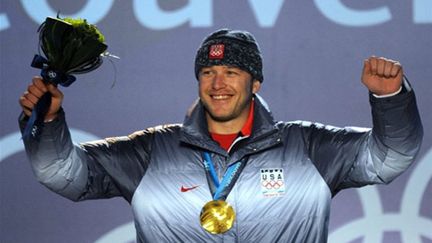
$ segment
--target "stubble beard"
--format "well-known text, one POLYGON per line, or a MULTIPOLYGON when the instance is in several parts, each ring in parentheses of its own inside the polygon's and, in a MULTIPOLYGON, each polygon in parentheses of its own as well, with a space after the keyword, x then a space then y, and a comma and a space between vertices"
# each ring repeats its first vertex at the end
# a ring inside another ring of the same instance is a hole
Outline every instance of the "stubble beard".
POLYGON ((224 116, 218 116, 214 114, 211 110, 209 106, 206 102, 201 101, 204 107, 206 114, 213 120, 217 122, 228 122, 233 120, 239 117, 244 110, 247 109, 248 106, 252 100, 252 98, 253 94, 251 92, 250 95, 237 107, 235 107, 233 111, 228 114, 224 116))
POLYGON ((238 109, 234 108, 234 110, 229 114, 225 116, 217 116, 211 112, 210 106, 204 101, 205 100, 200 98, 202 104, 203 104, 205 111, 206 115, 216 122, 228 122, 240 116, 244 109, 246 109, 252 100, 253 95, 254 95, 252 91, 253 89, 253 80, 251 77, 249 89, 249 94, 247 98, 239 105, 238 109))

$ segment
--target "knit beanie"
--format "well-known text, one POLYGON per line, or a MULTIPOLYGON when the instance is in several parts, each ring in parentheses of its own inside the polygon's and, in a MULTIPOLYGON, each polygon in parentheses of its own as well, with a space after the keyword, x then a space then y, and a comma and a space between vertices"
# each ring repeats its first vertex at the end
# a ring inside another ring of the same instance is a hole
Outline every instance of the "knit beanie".
POLYGON ((199 73, 202 68, 217 65, 223 65, 237 67, 247 72, 255 79, 263 83, 262 64, 262 59, 260 50, 257 42, 253 35, 247 31, 224 29, 220 29, 206 37, 197 52, 195 60, 195 75, 198 80, 199 78, 199 73))

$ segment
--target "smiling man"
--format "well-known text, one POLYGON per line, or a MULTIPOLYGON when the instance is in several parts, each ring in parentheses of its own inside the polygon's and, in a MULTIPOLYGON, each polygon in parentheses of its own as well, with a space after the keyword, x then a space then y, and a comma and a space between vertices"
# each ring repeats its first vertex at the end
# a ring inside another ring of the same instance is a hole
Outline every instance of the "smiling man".
POLYGON ((252 96, 260 89, 260 82, 256 80, 247 72, 235 67, 225 66, 203 67, 199 73, 199 93, 200 99, 207 112, 206 113, 207 122, 209 127, 209 131, 222 134, 231 133, 237 133, 246 121, 248 116, 252 100, 252 96))
POLYGON ((257 95, 263 80, 261 52, 254 37, 249 32, 224 29, 210 34, 198 49, 195 61, 195 73, 198 80, 199 98, 187 114, 183 124, 161 126, 144 130, 128 136, 113 138, 76 145, 72 143, 61 105, 64 96, 58 89, 37 77, 19 100, 23 110, 19 125, 23 129, 36 103, 45 92, 52 92, 52 102, 39 140, 24 139, 26 150, 38 180, 53 191, 74 201, 121 196, 131 204, 133 210, 138 242, 327 242, 331 198, 342 189, 380 183, 389 183, 412 163, 420 147, 423 133, 413 90, 403 76, 403 69, 398 62, 384 58, 371 57, 364 61, 362 81, 370 93, 373 121, 373 129, 349 127, 339 128, 308 122, 276 122, 261 97, 257 95))

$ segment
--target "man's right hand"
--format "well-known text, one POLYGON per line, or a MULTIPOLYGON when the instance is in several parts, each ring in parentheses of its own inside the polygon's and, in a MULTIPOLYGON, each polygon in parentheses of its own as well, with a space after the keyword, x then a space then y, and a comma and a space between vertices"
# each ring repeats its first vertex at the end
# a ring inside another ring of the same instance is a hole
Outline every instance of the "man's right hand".
POLYGON ((20 98, 19 102, 26 116, 31 116, 32 111, 39 100, 46 92, 50 92, 52 96, 51 104, 47 113, 43 121, 50 121, 56 118, 57 114, 60 109, 64 95, 59 89, 52 84, 46 84, 40 76, 36 76, 32 78, 32 82, 27 89, 20 98))

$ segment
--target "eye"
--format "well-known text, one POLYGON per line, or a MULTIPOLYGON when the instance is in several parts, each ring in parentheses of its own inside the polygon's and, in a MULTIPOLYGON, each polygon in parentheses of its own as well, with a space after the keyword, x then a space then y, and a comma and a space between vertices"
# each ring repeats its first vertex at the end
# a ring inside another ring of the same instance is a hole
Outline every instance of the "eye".
POLYGON ((237 71, 233 70, 227 70, 226 73, 228 76, 235 76, 239 74, 237 71))
POLYGON ((213 72, 209 69, 202 69, 200 72, 200 76, 210 76, 213 72))

